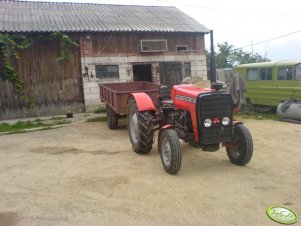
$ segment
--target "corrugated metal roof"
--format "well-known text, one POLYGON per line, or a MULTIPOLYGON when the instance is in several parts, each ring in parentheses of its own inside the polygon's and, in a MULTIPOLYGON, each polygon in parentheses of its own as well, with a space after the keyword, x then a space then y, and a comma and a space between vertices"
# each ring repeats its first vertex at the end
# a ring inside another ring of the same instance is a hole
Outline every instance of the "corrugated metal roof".
POLYGON ((201 24, 175 7, 167 6, 146 6, 110 5, 86 3, 68 3, 46 2, 30 2, 8 1, 0 1, 0 32, 53 32, 57 31, 66 32, 77 32, 90 31, 94 32, 117 31, 130 31, 153 32, 187 32, 206 33, 210 31, 201 24))

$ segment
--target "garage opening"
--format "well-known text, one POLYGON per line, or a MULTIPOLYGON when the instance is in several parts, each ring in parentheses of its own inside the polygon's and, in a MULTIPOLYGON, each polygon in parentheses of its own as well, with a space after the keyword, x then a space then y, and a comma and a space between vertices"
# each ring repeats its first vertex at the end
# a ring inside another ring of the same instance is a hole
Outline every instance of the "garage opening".
MULTIPOLYGON (((182 73, 182 66, 181 62, 164 62, 160 63, 160 80, 161 84, 165 85, 169 85, 174 83, 182 81, 183 78, 182 73)), ((186 72, 189 73, 191 72, 186 72)))
POLYGON ((136 64, 138 65, 133 65, 133 75, 134 81, 147 81, 152 82, 152 77, 151 64, 136 64))

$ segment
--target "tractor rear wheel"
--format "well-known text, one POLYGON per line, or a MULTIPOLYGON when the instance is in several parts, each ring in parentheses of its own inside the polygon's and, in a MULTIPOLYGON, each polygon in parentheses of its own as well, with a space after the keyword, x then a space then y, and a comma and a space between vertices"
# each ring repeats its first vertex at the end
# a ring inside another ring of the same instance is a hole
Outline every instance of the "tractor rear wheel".
POLYGON ((117 129, 118 127, 118 114, 117 114, 112 110, 110 106, 106 105, 107 117, 107 124, 110 129, 117 129))
POLYGON ((181 158, 182 160, 179 138, 175 130, 173 129, 166 129, 160 134, 159 139, 159 144, 158 144, 161 161, 165 171, 170 174, 177 174, 181 167, 181 158))
POLYGON ((139 112, 137 108, 137 106, 136 102, 134 98, 129 99, 128 110, 128 130, 131 143, 133 148, 136 153, 141 154, 146 154, 150 152, 152 148, 153 141, 154 141, 153 118, 153 117, 150 111, 139 112))
POLYGON ((252 137, 248 129, 242 124, 234 125, 233 142, 232 140, 233 147, 226 147, 227 154, 231 162, 237 165, 244 165, 248 163, 251 160, 253 152, 253 142, 252 137))

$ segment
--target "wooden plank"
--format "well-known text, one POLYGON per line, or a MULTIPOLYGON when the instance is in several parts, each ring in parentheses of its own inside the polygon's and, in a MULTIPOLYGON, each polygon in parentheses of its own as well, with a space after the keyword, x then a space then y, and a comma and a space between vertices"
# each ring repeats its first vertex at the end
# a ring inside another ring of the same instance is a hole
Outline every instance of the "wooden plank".
POLYGON ((58 114, 65 113, 68 103, 73 106, 75 111, 84 109, 83 87, 77 87, 82 86, 81 65, 79 47, 72 47, 70 50, 72 51, 73 55, 70 60, 62 62, 56 60, 59 50, 58 42, 48 41, 37 41, 28 49, 22 52, 20 60, 16 64, 17 70, 25 85, 26 96, 31 98, 36 102, 37 106, 33 110, 24 108, 24 102, 19 99, 14 89, 10 83, 0 80, 0 120, 11 118, 25 117, 34 115, 39 116, 58 114))
MULTIPOLYGON (((199 51, 203 54, 205 53, 204 42, 204 36, 199 34, 193 33, 169 33, 151 32, 153 33, 145 32, 132 33, 130 32, 107 32, 105 33, 97 33, 90 35, 92 41, 93 55, 96 56, 112 54, 140 54, 139 48, 140 46, 140 40, 145 39, 167 39, 168 45, 168 51, 164 54, 178 54, 176 51, 176 47, 179 45, 187 45, 189 51, 199 51)), ((147 52, 143 54, 148 54, 147 52)))

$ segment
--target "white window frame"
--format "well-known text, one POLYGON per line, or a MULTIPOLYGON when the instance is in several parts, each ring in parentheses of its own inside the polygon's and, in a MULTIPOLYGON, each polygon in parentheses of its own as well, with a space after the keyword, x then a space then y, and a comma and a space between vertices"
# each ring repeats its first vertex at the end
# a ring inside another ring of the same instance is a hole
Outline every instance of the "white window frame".
POLYGON ((168 51, 167 40, 168 39, 142 39, 144 40, 140 40, 140 51, 143 52, 164 52, 168 51), (152 49, 148 50, 143 48, 146 47, 142 44, 147 42, 151 42, 156 43, 156 42, 158 43, 160 42, 165 44, 165 48, 159 49, 152 49))
POLYGON ((177 53, 186 52, 188 51, 188 45, 177 45, 176 47, 176 51, 177 53), (183 47, 187 49, 184 50, 179 50, 178 52, 178 48, 180 47, 184 48, 183 47))

